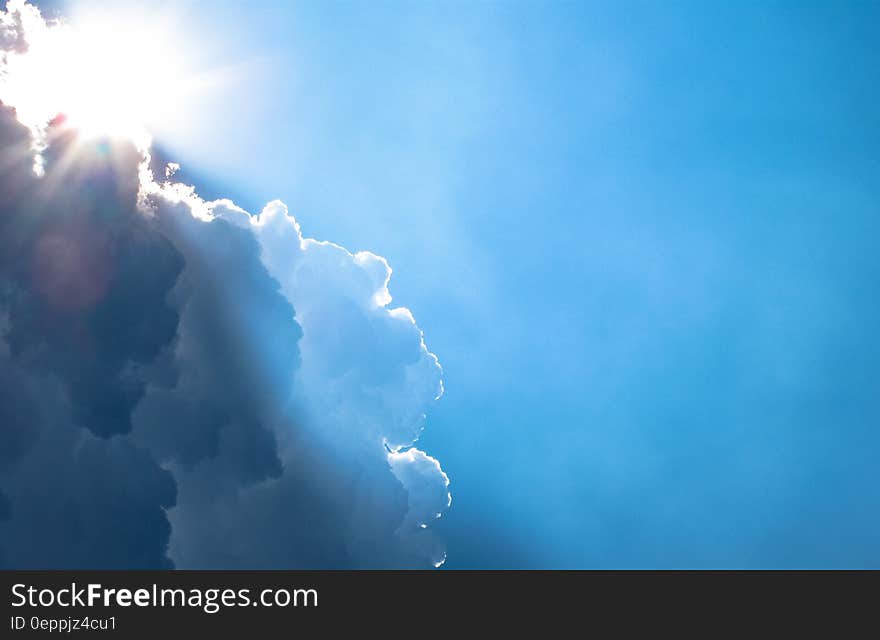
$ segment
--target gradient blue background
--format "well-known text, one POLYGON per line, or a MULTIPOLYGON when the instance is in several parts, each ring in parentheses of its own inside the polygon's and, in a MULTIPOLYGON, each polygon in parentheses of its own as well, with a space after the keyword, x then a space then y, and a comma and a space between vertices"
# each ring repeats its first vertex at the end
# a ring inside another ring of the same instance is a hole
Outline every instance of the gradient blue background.
POLYGON ((186 129, 158 131, 158 142, 208 197, 230 196, 255 212, 273 197, 287 201, 307 235, 386 255, 395 270, 391 289, 396 303, 411 307, 445 369, 447 394, 432 413, 421 447, 440 459, 452 480, 453 508, 440 524, 449 545, 448 567, 880 567, 880 385, 878 379, 880 161, 880 53, 877 46, 880 4, 871 2, 237 2, 214 0, 174 3, 213 65, 235 70, 229 82, 207 99, 186 129))

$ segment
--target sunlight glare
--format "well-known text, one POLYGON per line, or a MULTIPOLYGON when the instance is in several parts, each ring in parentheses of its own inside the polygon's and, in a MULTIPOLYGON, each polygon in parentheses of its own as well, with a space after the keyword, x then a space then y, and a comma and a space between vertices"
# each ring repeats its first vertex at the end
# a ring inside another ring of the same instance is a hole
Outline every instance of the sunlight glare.
POLYGON ((191 45, 161 21, 146 25, 142 20, 118 21, 99 17, 81 21, 76 24, 51 23, 30 33, 29 50, 24 54, 10 57, 2 84, 3 99, 16 106, 21 121, 29 126, 41 127, 61 113, 67 123, 86 137, 106 136, 127 138, 139 144, 149 144, 149 128, 173 117, 178 117, 196 84, 179 52, 191 45))

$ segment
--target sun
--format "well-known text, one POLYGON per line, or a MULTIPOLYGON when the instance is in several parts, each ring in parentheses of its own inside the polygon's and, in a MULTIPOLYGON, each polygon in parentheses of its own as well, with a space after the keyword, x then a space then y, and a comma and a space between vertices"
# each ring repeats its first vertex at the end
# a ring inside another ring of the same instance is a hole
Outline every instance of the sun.
POLYGON ((136 139, 146 135, 151 121, 161 120, 185 92, 183 81, 175 72, 175 66, 157 64, 153 58, 159 34, 152 34, 142 27, 134 29, 117 29, 110 25, 93 24, 82 28, 66 28, 36 63, 46 66, 45 71, 55 77, 49 90, 53 95, 43 97, 36 91, 35 99, 44 99, 67 118, 67 122, 86 136, 106 135, 136 139))
POLYGON ((73 24, 37 21, 28 30, 28 50, 19 55, 9 56, 0 86, 4 102, 14 105, 22 122, 33 127, 43 126, 60 115, 83 136, 125 138, 140 144, 148 144, 151 128, 170 118, 179 117, 186 108, 188 99, 199 84, 196 75, 189 70, 185 53, 193 45, 165 20, 144 20, 143 16, 115 17, 87 16, 73 24))

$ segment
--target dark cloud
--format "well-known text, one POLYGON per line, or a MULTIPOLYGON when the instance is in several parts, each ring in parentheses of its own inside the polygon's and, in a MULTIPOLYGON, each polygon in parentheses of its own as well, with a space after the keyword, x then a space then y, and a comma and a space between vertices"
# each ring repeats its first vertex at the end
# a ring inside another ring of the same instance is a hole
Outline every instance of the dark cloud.
POLYGON ((205 202, 192 189, 173 182, 157 183, 149 172, 150 158, 132 144, 81 139, 60 120, 35 132, 20 125, 12 108, 0 109, 0 527, 1 562, 14 567, 257 567, 261 568, 428 567, 443 562, 445 551, 428 526, 449 506, 448 480, 436 461, 414 447, 430 405, 442 394, 440 367, 408 310, 389 308, 391 270, 382 257, 304 238, 294 218, 277 202, 255 217, 227 201, 205 202), (35 149, 44 175, 33 172, 35 149))
POLYGON ((172 565, 165 554, 171 529, 164 509, 175 505, 176 487, 171 475, 157 466, 147 452, 138 449, 125 439, 100 440, 68 425, 45 433, 37 448, 16 467, 12 486, 11 517, 5 527, 4 537, 7 548, 7 564, 15 567, 38 568, 168 568, 172 565))
POLYGON ((278 284, 269 276, 261 262, 259 248, 253 236, 219 219, 203 225, 185 216, 174 215, 160 219, 187 256, 186 268, 174 294, 182 314, 171 364, 176 373, 173 387, 157 383, 138 411, 141 438, 166 461, 178 463, 188 469, 206 459, 223 455, 223 479, 244 485, 280 475, 282 466, 278 458, 274 433, 265 426, 287 399, 299 357, 297 345, 301 332, 291 305, 280 293, 278 284))
POLYGON ((129 145, 82 146, 69 134, 54 135, 46 152, 46 176, 34 176, 30 136, 5 106, 0 112, 0 139, 3 143, 0 183, 4 196, 0 214, 3 259, 0 263, 0 318, 3 331, 0 358, 0 475, 6 521, 2 526, 5 564, 24 567, 170 567, 166 552, 170 529, 164 509, 175 504, 176 488, 172 477, 155 463, 149 453, 120 438, 104 439, 131 430, 131 412, 147 386, 141 370, 176 335, 177 315, 166 300, 183 265, 180 256, 137 210, 139 154, 129 145))

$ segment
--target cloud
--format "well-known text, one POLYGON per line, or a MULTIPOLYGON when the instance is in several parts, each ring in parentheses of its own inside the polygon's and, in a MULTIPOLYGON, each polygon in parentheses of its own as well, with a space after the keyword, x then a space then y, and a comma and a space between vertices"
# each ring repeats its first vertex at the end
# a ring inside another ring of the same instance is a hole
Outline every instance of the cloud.
MULTIPOLYGON (((131 144, 81 140, 60 122, 37 131, 19 124, 11 104, 0 108, 0 423, 0 564, 21 567, 341 568, 439 566, 446 552, 429 525, 450 506, 449 481, 437 461, 415 447, 430 407, 442 395, 441 368, 408 309, 391 307, 389 264, 381 257, 306 238, 283 204, 275 201, 253 216, 228 201, 207 202, 159 166, 157 182, 143 153, 131 144), (34 149, 40 150, 44 175, 34 174, 34 149)), ((15 11, 31 11, 23 2, 11 2, 0 20, 0 47, 14 55, 25 55, 15 11)))
MULTIPOLYGON (((40 20, 39 14, 36 8, 27 4, 22 0, 9 0, 6 11, 0 14, 0 51, 21 54, 26 53, 28 48, 26 36, 26 23, 33 23, 40 20)), ((5 61, 5 54, 2 59, 5 61)))
POLYGON ((384 259, 368 253, 352 254, 339 246, 303 238, 297 224, 281 203, 270 203, 259 216, 252 216, 227 201, 205 202, 179 185, 153 185, 146 199, 161 229, 184 254, 188 266, 177 289, 184 308, 175 357, 182 376, 173 389, 154 389, 137 412, 138 435, 154 449, 162 448, 176 466, 181 506, 170 514, 175 528, 171 555, 187 566, 254 566, 307 566, 340 567, 427 566, 442 563, 445 553, 438 541, 424 542, 431 534, 420 527, 448 507, 447 479, 436 467, 420 466, 421 474, 395 461, 414 445, 424 425, 426 409, 442 394, 441 370, 408 310, 388 308, 390 269, 384 259), (172 424, 161 415, 189 415, 201 411, 201 421, 189 432, 174 431, 181 438, 200 437, 181 444, 156 443, 156 424, 172 424), (424 505, 426 483, 447 497, 444 505, 424 505), (205 285, 231 266, 235 269, 207 293, 205 285), (217 344, 244 351, 218 356, 217 344), (199 446, 205 463, 191 464, 199 446), (228 539, 241 543, 237 553, 229 549, 228 539), (410 515, 431 511, 431 519, 410 515), (173 457, 181 452, 192 454, 186 459, 173 457), (240 301, 230 310, 225 300, 240 301), (195 408, 180 410, 188 402, 195 408))
POLYGON ((170 567, 166 552, 170 530, 165 511, 175 503, 176 489, 173 478, 125 435, 131 431, 131 412, 144 395, 148 376, 144 369, 176 335, 177 313, 164 301, 183 263, 177 253, 137 209, 138 187, 124 167, 137 167, 138 157, 129 147, 112 148, 107 154, 91 153, 72 163, 65 160, 75 142, 69 135, 55 135, 47 152, 46 175, 38 179, 33 173, 29 132, 15 121, 12 110, 0 108, 0 138, 4 141, 0 182, 4 199, 0 211, 0 326, 3 330, 0 357, 0 484, 5 516, 0 526, 4 563, 10 567, 170 567))

